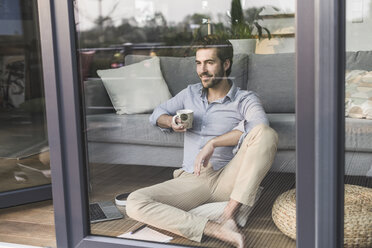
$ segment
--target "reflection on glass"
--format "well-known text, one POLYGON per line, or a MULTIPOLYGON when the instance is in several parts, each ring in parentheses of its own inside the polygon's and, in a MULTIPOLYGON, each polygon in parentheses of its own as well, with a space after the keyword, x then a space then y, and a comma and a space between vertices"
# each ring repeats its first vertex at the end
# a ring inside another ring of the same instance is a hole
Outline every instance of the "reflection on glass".
POLYGON ((346 65, 345 88, 345 186, 344 243, 345 247, 372 247, 372 151, 372 48, 371 44, 372 38, 368 32, 362 31, 367 28, 371 28, 372 22, 372 0, 365 1, 347 1, 346 24, 346 65))
POLYGON ((0 34, 0 147, 0 192, 40 185, 50 184, 50 173, 48 149, 44 98, 41 61, 40 42, 36 9, 36 1, 7 1, 1 1, 0 16, 1 21, 0 34))
POLYGON ((290 222, 295 226, 295 213, 285 220, 283 205, 278 196, 295 187, 295 98, 293 90, 295 84, 294 43, 294 4, 272 1, 272 5, 263 5, 258 1, 168 1, 164 0, 102 1, 90 1, 78 0, 75 5, 81 79, 83 84, 87 141, 91 229, 93 234, 134 238, 204 247, 221 247, 229 243, 234 245, 253 244, 258 247, 269 247, 274 244, 279 247, 295 247, 295 236, 285 230, 281 223, 290 222), (271 217, 275 200, 275 220, 271 217), (224 230, 222 236, 217 236, 217 229, 224 230), (108 214, 105 208, 116 209, 108 214))

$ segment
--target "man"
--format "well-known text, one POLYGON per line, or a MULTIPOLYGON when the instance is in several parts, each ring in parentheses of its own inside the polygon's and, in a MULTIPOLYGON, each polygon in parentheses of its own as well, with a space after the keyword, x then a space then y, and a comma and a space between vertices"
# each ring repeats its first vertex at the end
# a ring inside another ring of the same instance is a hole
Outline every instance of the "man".
POLYGON ((237 226, 235 218, 241 204, 252 205, 260 183, 270 168, 276 152, 277 136, 274 130, 269 127, 267 118, 257 96, 252 92, 240 90, 228 77, 231 71, 233 52, 231 43, 227 41, 222 41, 212 36, 207 36, 196 48, 196 71, 200 78, 201 83, 190 85, 174 97, 156 108, 150 118, 151 123, 165 130, 172 130, 176 132, 185 132, 184 143, 184 155, 182 168, 174 171, 174 179, 152 186, 135 191, 129 196, 126 209, 129 216, 137 220, 159 228, 167 230, 200 243, 203 235, 210 236, 230 243, 238 247, 244 247, 244 238, 237 226), (191 214, 187 212, 203 203, 229 201, 222 215, 218 221, 211 221, 204 217, 191 214), (190 109, 194 111, 193 128, 186 130, 179 119, 176 123, 172 122, 172 118, 180 109, 190 109), (240 148, 234 157, 233 151, 237 144, 240 148))

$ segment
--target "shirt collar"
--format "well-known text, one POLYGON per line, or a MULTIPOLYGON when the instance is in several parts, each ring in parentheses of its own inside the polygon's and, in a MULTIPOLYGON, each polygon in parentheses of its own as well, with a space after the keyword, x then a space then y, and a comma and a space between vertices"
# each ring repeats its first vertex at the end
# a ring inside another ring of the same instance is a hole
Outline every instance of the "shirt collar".
POLYGON ((229 81, 231 85, 231 87, 229 91, 225 97, 225 100, 227 96, 231 101, 233 101, 235 100, 236 93, 238 89, 232 80, 229 80, 229 81))
MULTIPOLYGON (((221 103, 225 102, 229 97, 230 101, 234 101, 235 100, 235 96, 238 89, 232 80, 228 79, 228 80, 231 85, 231 87, 229 91, 226 96, 222 99, 221 98, 221 103)), ((199 91, 201 99, 204 101, 207 101, 206 96, 207 90, 203 88, 202 84, 201 83, 201 87, 199 91)))
POLYGON ((203 83, 200 83, 200 89, 199 91, 201 100, 203 101, 207 101, 206 94, 207 93, 206 88, 205 90, 202 84, 203 83))

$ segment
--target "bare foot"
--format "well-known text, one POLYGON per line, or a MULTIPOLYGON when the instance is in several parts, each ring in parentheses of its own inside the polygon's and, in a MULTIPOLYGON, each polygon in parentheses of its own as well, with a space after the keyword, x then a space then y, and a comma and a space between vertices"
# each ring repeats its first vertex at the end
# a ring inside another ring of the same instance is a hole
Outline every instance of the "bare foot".
POLYGON ((206 226, 204 233, 207 235, 221 240, 232 244, 236 247, 239 248, 244 248, 244 238, 242 234, 240 233, 235 221, 233 219, 229 219, 222 223, 213 222, 209 221, 206 226))

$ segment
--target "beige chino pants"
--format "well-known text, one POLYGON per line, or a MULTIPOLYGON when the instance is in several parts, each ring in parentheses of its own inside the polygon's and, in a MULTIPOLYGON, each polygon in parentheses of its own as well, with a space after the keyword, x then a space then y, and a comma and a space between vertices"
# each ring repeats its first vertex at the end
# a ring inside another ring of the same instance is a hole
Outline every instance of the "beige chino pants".
POLYGON ((126 211, 128 215, 132 218, 158 228, 169 231, 195 241, 200 242, 202 238, 204 229, 208 219, 204 217, 198 216, 188 213, 189 210, 206 203, 214 202, 227 201, 233 199, 243 204, 249 205, 253 204, 256 192, 262 180, 269 170, 273 161, 277 147, 278 137, 275 131, 266 125, 262 124, 255 127, 248 133, 235 157, 223 168, 215 172, 210 164, 206 168, 202 167, 200 176, 188 173, 179 168, 173 172, 175 178, 152 186, 140 189, 130 194, 127 200, 126 211))

